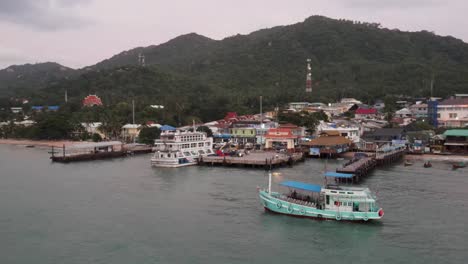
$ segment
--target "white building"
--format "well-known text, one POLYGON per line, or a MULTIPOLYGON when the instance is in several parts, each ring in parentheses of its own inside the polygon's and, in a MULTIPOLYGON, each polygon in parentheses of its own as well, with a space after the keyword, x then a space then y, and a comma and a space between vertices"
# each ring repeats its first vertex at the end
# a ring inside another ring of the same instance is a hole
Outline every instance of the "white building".
POLYGON ((82 127, 84 127, 85 131, 90 134, 98 134, 102 137, 100 138, 105 138, 104 132, 103 134, 99 129, 102 125, 102 123, 100 122, 91 122, 89 123, 81 123, 82 127))
POLYGON ((340 134, 340 136, 346 137, 354 143, 359 143, 360 139, 360 127, 349 124, 348 125, 342 124, 341 125, 336 123, 326 123, 322 121, 321 121, 317 128, 317 132, 319 133, 333 131, 338 131, 340 134))
POLYGON ((412 117, 413 115, 414 114, 410 111, 411 110, 407 108, 403 108, 395 112, 395 117, 403 118, 412 117))
POLYGON ((412 113, 413 117, 418 118, 427 118, 428 116, 428 105, 424 103, 420 102, 416 102, 416 104, 411 105, 410 108, 409 108, 412 113))
POLYGON ((454 97, 445 100, 439 103, 437 107, 437 118, 439 127, 463 127, 468 126, 468 97, 461 96, 459 97, 454 97))

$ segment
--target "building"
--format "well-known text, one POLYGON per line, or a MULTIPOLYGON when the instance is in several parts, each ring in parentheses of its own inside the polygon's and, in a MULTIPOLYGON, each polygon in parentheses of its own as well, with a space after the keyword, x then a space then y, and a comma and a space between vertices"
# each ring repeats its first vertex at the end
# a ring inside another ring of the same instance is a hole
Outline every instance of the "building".
POLYGON ((444 132, 445 139, 444 146, 444 151, 453 153, 468 154, 468 129, 452 129, 444 132))
POLYGON ((307 102, 292 102, 288 104, 288 109, 293 110, 299 112, 305 110, 307 107, 311 106, 311 103, 307 102))
POLYGON ((101 99, 96 95, 89 95, 85 97, 82 102, 83 106, 87 107, 98 106, 102 106, 103 104, 101 99))
POLYGON ((128 142, 135 141, 135 140, 138 136, 142 127, 141 125, 137 124, 127 124, 123 126, 121 130, 121 135, 123 140, 128 142))
POLYGON ((437 106, 437 121, 438 127, 464 127, 468 126, 468 97, 462 97, 454 97, 441 101, 437 106))
POLYGON ((352 105, 357 104, 357 105, 362 104, 362 102, 356 99, 352 98, 342 98, 340 102, 344 104, 348 104, 352 105))
POLYGON ((231 131, 231 141, 235 143, 244 145, 248 143, 256 144, 257 142, 256 133, 256 129, 252 127, 234 127, 230 129, 231 131))
POLYGON ((395 112, 395 117, 402 118, 409 118, 413 117, 413 115, 412 111, 409 111, 411 110, 407 108, 403 108, 395 112))
POLYGON ((419 102, 410 106, 409 109, 411 112, 413 117, 416 118, 427 118, 428 116, 428 104, 423 103, 419 102))
POLYGON ((374 108, 358 108, 355 112, 355 118, 358 119, 375 119, 377 116, 378 111, 374 108))
POLYGON ((308 152, 310 156, 327 157, 335 157, 339 154, 348 151, 352 145, 352 141, 340 135, 340 132, 336 131, 328 131, 326 132, 322 132, 319 137, 311 140, 307 142, 301 143, 302 148, 306 148, 304 152, 308 152))
POLYGON ((338 132, 340 136, 344 137, 350 140, 354 143, 359 143, 360 139, 360 127, 343 122, 338 123, 326 123, 322 121, 321 121, 317 128, 317 131, 319 134, 334 131, 338 132))
POLYGON ((428 110, 428 120, 429 124, 436 128, 438 127, 438 106, 439 102, 438 99, 434 98, 431 98, 428 102, 427 100, 428 110))
POLYGON ((81 123, 81 125, 87 133, 91 134, 98 134, 102 137, 100 138, 104 138, 106 137, 104 133, 99 129, 102 125, 102 123, 100 122, 92 122, 90 123, 81 123))
POLYGON ((12 113, 16 114, 21 113, 23 112, 23 108, 21 107, 11 107, 10 109, 12 113))
POLYGON ((292 130, 288 128, 273 128, 268 130, 267 134, 265 136, 265 148, 268 149, 282 149, 293 150, 295 147, 295 141, 297 141, 297 136, 294 136, 292 130))
POLYGON ((384 144, 392 143, 392 142, 405 140, 405 129, 403 128, 381 128, 369 133, 365 133, 362 137, 364 141, 374 142, 381 145, 384 144))

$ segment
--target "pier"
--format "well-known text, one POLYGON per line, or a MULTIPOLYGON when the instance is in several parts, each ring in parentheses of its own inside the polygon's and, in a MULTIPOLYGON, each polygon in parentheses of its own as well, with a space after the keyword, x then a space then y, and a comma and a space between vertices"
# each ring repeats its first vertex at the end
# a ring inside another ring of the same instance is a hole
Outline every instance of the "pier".
POLYGON ((336 169, 336 173, 341 173, 352 174, 353 176, 352 178, 353 182, 357 182, 361 179, 369 174, 372 170, 378 166, 382 166, 389 165, 401 159, 405 153, 405 149, 399 148, 386 152, 377 152, 374 154, 370 154, 360 158, 355 158, 347 163, 341 168, 336 169))
POLYGON ((300 152, 296 153, 278 153, 270 151, 259 151, 257 152, 251 152, 240 157, 238 156, 210 156, 202 157, 199 161, 199 165, 217 166, 238 166, 254 168, 263 168, 267 169, 277 167, 288 166, 292 166, 299 161, 303 161, 303 153, 300 152))

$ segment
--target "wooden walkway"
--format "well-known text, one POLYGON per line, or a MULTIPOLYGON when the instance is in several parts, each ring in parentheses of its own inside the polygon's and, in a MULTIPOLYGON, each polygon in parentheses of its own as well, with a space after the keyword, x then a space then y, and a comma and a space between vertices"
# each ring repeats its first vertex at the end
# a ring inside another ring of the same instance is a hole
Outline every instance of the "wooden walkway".
POLYGON ((402 158, 405 152, 404 148, 399 150, 397 150, 385 153, 375 153, 377 154, 368 157, 364 157, 359 159, 354 159, 347 163, 341 168, 336 169, 336 172, 341 173, 354 174, 353 182, 357 182, 362 178, 368 175, 372 170, 378 166, 388 165, 393 163, 397 161, 402 158))
POLYGON ((279 153, 268 151, 258 151, 252 152, 241 157, 235 156, 210 156, 202 157, 199 161, 199 165, 206 165, 213 166, 217 165, 226 166, 239 166, 255 168, 264 168, 266 169, 275 167, 288 166, 292 166, 297 162, 303 160, 303 153, 279 153))

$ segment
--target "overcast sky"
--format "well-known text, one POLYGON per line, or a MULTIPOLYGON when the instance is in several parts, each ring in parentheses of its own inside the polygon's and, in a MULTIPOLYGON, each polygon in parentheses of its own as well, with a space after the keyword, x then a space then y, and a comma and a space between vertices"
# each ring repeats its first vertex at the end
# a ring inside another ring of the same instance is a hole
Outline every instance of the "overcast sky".
POLYGON ((239 33, 244 34, 263 28, 300 22, 312 15, 322 15, 334 18, 342 18, 370 22, 379 22, 385 27, 411 31, 428 30, 440 35, 450 35, 468 41, 468 21, 465 17, 468 10, 468 0, 272 0, 83 0, 0 0, 0 69, 14 64, 54 61, 70 67, 78 68, 93 64, 122 51, 136 47, 163 43, 179 35, 194 32, 215 39, 219 39, 239 33))

